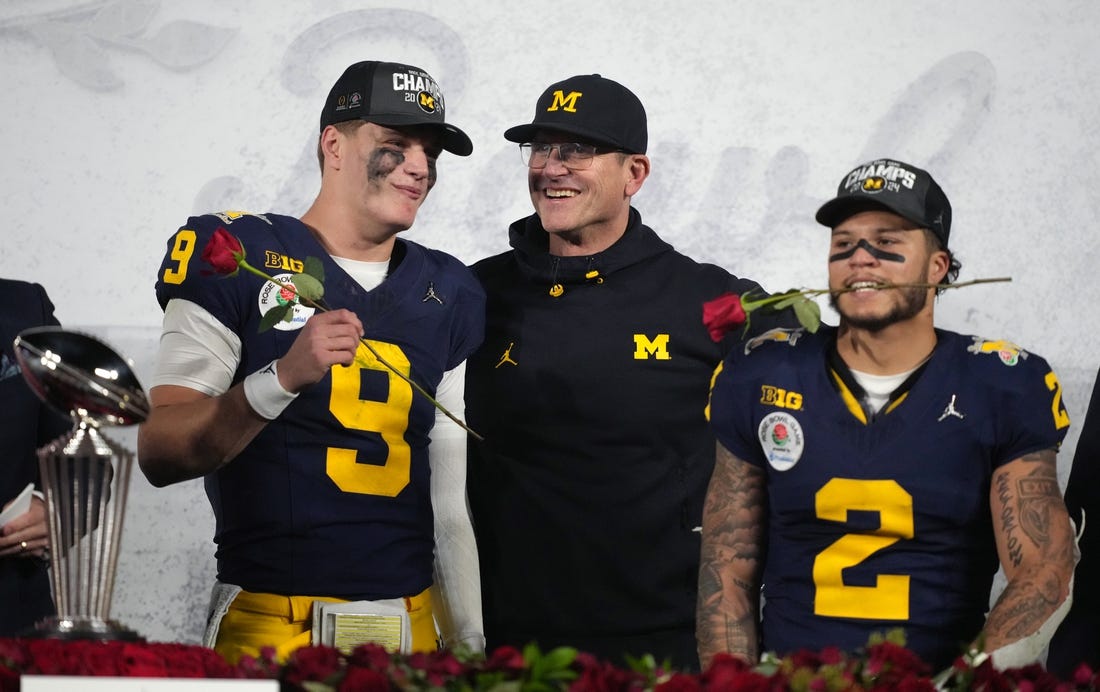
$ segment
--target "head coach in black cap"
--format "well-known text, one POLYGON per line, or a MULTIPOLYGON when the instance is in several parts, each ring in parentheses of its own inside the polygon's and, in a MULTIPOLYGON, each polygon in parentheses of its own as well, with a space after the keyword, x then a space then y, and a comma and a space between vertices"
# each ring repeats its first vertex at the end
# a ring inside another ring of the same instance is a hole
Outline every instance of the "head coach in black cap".
POLYGON ((569 645, 621 664, 630 656, 649 654, 683 668, 698 668, 694 624, 702 499, 714 462, 714 443, 703 414, 711 375, 726 349, 740 337, 740 329, 726 342, 714 343, 702 322, 703 304, 727 293, 764 292, 756 283, 680 254, 645 223, 632 203, 651 171, 646 111, 638 97, 623 84, 597 74, 581 74, 550 84, 537 99, 531 121, 505 130, 505 139, 515 142, 535 213, 510 225, 511 251, 473 265, 488 295, 486 342, 468 362, 467 411, 471 423, 484 428, 485 441, 470 446, 470 493, 481 561, 487 639, 491 645, 537 642, 544 647, 569 645))

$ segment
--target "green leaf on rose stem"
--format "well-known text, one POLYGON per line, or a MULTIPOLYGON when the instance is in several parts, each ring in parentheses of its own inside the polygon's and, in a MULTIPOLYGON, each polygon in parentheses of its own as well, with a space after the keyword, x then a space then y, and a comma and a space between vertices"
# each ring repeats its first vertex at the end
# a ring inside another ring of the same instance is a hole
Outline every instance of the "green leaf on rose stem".
POLYGON ((793 310, 800 324, 810 333, 816 333, 820 323, 820 308, 816 302, 804 296, 803 300, 793 304, 793 310))
POLYGON ((303 273, 315 278, 319 282, 323 284, 325 280, 325 274, 323 264, 317 257, 309 256, 304 261, 303 273))
POLYGON ((324 292, 324 288, 322 283, 311 275, 304 273, 298 273, 291 276, 290 281, 293 285, 300 299, 305 299, 311 301, 316 301, 320 300, 324 292))
POLYGON ((792 295, 767 306, 772 312, 779 312, 792 306, 797 304, 804 297, 800 295, 792 295))
POLYGON ((288 303, 286 304, 276 305, 266 312, 261 319, 258 331, 262 333, 266 331, 285 319, 287 315, 291 314, 292 309, 292 305, 288 303))
POLYGON ((283 322, 288 323, 292 323, 294 315, 293 308, 291 305, 291 309, 287 310, 282 320, 283 322))

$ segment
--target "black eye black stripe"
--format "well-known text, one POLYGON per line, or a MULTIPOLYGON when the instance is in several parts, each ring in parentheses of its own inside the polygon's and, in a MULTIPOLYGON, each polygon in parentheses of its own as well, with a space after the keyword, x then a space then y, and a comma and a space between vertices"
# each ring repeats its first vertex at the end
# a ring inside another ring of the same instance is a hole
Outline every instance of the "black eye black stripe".
POLYGON ((863 248, 874 257, 882 261, 890 261, 902 263, 905 261, 905 257, 900 254, 888 252, 874 247, 865 239, 861 239, 855 246, 846 251, 829 256, 829 262, 834 262, 848 259, 852 257, 858 248, 863 248))

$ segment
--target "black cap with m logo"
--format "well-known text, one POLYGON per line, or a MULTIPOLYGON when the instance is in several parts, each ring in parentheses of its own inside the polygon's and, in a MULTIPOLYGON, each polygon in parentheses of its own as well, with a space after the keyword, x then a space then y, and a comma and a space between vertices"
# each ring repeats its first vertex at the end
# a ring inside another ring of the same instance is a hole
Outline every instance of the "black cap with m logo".
POLYGON ((816 220, 823 225, 834 228, 847 218, 859 212, 880 208, 897 214, 923 228, 929 229, 936 235, 943 247, 947 249, 952 216, 951 205, 942 189, 927 171, 897 160, 879 159, 858 166, 848 173, 838 187, 837 196, 820 207, 815 216, 816 220))
POLYGON ((647 148, 647 120, 644 107, 636 95, 619 83, 596 74, 575 76, 553 84, 545 90, 537 101, 534 118, 531 123, 510 128, 504 132, 505 139, 520 143, 530 142, 538 131, 544 130, 576 135, 586 143, 609 146, 631 153, 644 154, 647 148))
POLYGON ((339 122, 360 119, 380 125, 395 127, 417 125, 436 126, 442 131, 442 148, 457 155, 466 156, 472 152, 472 143, 467 135, 456 127, 445 122, 445 105, 442 93, 438 85, 427 72, 417 67, 397 63, 373 61, 362 61, 348 67, 330 90, 320 117, 320 129, 339 122))

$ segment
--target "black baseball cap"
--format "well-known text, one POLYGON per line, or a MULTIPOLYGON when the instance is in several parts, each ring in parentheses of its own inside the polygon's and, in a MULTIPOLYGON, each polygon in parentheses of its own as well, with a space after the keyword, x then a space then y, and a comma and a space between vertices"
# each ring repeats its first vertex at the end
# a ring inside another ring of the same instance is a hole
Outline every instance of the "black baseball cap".
POLYGON ((881 208, 897 214, 921 227, 931 230, 940 241, 943 247, 947 249, 952 215, 951 206, 944 192, 928 172, 906 163, 888 159, 879 159, 859 165, 847 174, 838 187, 837 196, 820 207, 815 216, 818 223, 833 228, 854 214, 872 209, 881 208))
POLYGON ((551 130, 576 135, 591 143, 605 145, 631 153, 644 154, 647 148, 647 119, 643 105, 635 94, 619 83, 596 74, 574 76, 550 85, 537 100, 534 119, 531 123, 510 128, 503 134, 507 140, 519 143, 530 142, 539 130, 551 130))
POLYGON ((445 150, 460 156, 468 156, 472 151, 472 142, 463 131, 445 122, 445 105, 442 93, 438 85, 427 72, 417 67, 398 63, 374 61, 362 61, 349 66, 336 82, 330 91, 320 117, 320 129, 339 122, 360 119, 384 126, 428 125, 438 127, 442 134, 442 145, 445 150))

